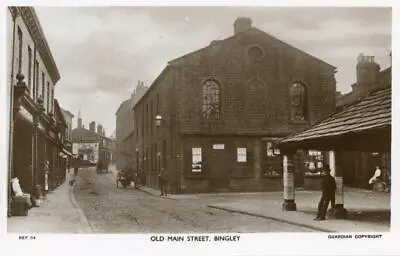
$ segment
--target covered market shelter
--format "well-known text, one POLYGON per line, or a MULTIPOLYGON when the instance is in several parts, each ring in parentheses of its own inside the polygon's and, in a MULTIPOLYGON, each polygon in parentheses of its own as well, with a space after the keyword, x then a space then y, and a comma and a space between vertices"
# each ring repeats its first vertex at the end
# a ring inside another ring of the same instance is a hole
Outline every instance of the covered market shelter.
POLYGON ((295 195, 292 158, 297 150, 308 150, 329 151, 328 158, 332 176, 335 177, 337 188, 336 193, 335 216, 338 218, 343 218, 347 215, 344 206, 343 173, 347 171, 338 166, 336 159, 338 154, 347 151, 373 152, 390 154, 391 150, 391 87, 386 87, 371 91, 361 97, 351 104, 343 107, 324 119, 313 125, 307 130, 292 135, 282 140, 279 146, 283 156, 284 184, 284 197, 283 210, 296 210, 295 195))

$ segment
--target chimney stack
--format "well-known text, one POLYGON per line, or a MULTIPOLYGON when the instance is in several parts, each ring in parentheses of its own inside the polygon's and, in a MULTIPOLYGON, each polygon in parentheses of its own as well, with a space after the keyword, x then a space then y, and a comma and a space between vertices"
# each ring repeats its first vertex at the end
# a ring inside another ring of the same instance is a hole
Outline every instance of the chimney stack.
POLYGON ((77 122, 78 120, 77 126, 78 124, 78 128, 83 128, 82 123, 81 115, 80 110, 79 108, 78 115, 78 119, 77 122))
POLYGON ((102 135, 102 126, 103 125, 99 124, 97 126, 97 134, 102 135))
POLYGON ((358 57, 357 61, 356 72, 357 79, 355 91, 356 91, 361 94, 363 94, 375 88, 379 85, 379 81, 380 65, 375 62, 374 56, 365 56, 361 53, 358 57))
POLYGON ((234 23, 234 35, 236 35, 240 33, 244 32, 248 30, 252 27, 252 21, 250 18, 246 17, 240 17, 236 19, 234 23))
POLYGON ((95 130, 96 124, 93 120, 89 125, 89 130, 94 133, 95 133, 95 130))

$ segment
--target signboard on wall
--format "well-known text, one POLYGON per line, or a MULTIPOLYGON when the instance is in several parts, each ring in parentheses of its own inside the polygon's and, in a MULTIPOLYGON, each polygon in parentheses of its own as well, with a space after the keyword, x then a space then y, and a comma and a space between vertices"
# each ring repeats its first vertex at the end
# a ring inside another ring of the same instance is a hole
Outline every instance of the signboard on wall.
POLYGON ((224 149, 224 144, 213 144, 213 149, 224 149))

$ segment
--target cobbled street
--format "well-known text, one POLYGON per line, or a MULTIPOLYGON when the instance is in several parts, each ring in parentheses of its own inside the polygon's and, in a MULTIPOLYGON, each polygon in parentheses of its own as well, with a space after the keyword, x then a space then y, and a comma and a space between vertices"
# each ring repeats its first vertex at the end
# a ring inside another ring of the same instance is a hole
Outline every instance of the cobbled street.
POLYGON ((272 220, 236 213, 232 213, 207 207, 208 200, 190 199, 174 200, 154 196, 140 190, 117 188, 114 175, 110 173, 106 174, 98 174, 92 167, 79 170, 79 176, 76 183, 74 192, 75 198, 85 215, 94 233, 150 233, 154 232, 167 233, 184 232, 188 233, 215 232, 312 232, 313 230, 272 220))

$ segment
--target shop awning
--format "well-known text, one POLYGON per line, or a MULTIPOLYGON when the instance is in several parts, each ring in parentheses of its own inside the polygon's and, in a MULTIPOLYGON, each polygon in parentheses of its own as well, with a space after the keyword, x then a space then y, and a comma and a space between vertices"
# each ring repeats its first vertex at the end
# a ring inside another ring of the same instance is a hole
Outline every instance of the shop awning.
POLYGON ((370 92, 358 101, 345 107, 304 131, 290 136, 282 140, 279 146, 282 151, 292 151, 296 149, 338 150, 351 150, 369 152, 386 152, 390 151, 391 145, 391 87, 370 92))

